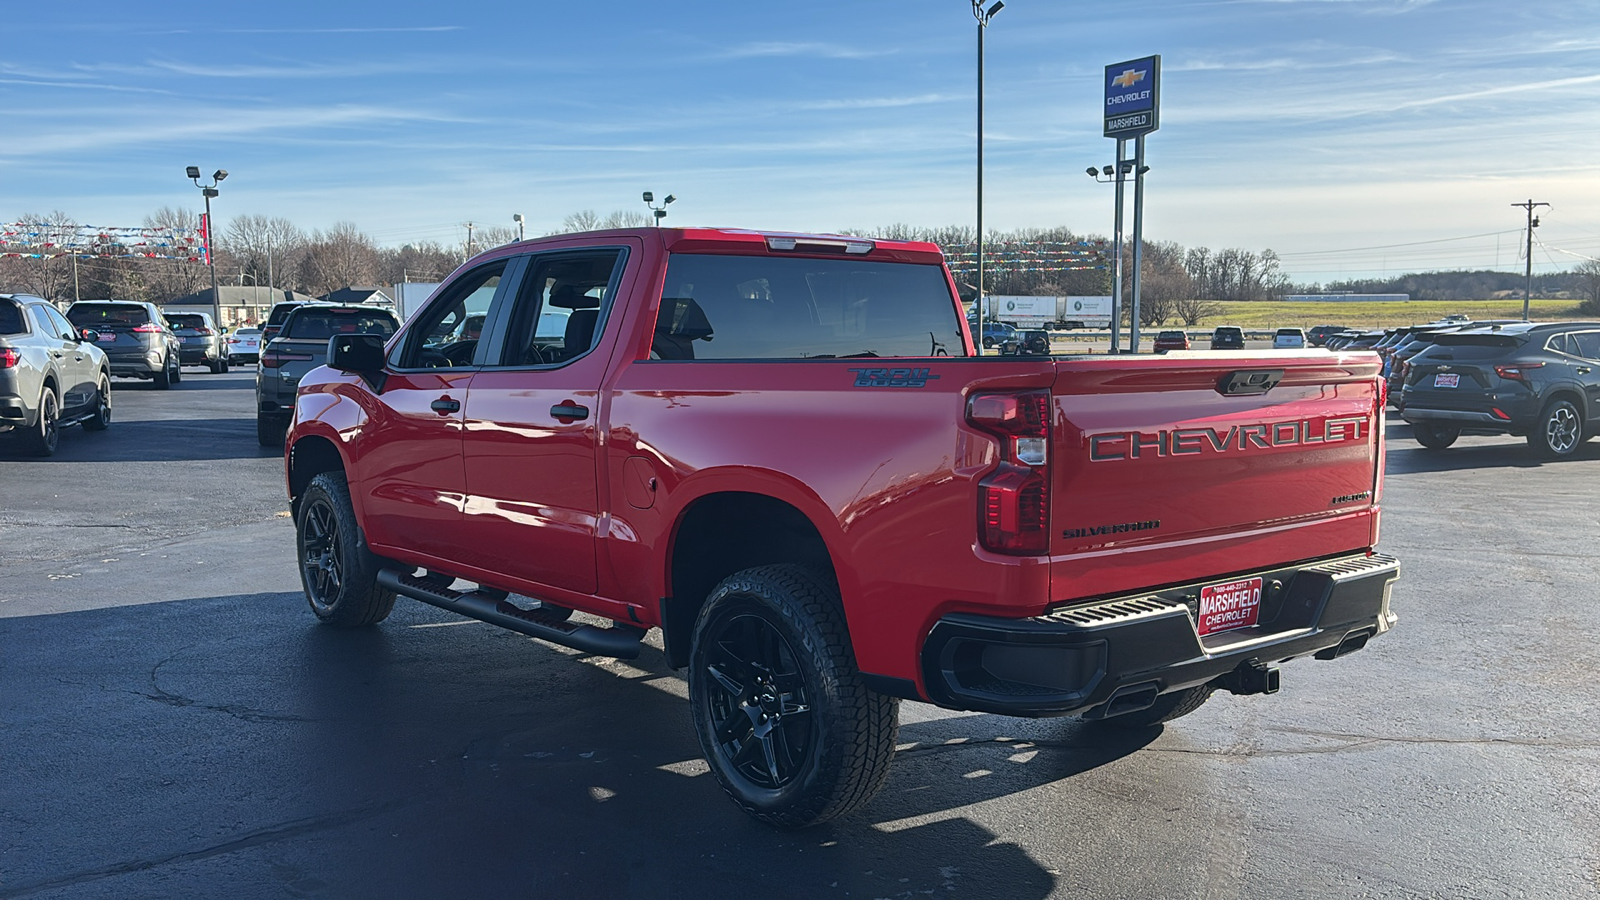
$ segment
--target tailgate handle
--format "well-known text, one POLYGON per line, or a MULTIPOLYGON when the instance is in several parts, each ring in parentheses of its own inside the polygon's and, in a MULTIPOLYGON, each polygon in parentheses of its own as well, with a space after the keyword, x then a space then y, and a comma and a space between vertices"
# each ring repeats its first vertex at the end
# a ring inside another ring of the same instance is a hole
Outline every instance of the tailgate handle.
POLYGON ((1285 370, 1242 370, 1229 373, 1218 382, 1217 391, 1226 396, 1236 396, 1265 394, 1277 385, 1282 379, 1285 370))

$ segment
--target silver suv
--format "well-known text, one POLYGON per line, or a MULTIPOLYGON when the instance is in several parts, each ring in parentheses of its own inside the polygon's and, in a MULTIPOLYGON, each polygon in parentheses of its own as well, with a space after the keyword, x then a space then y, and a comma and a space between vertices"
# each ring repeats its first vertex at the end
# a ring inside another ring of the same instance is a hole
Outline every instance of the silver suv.
POLYGON ((0 293, 0 435, 19 441, 27 452, 46 457, 56 452, 60 427, 80 422, 87 430, 102 430, 109 426, 111 415, 110 371, 106 355, 95 346, 99 335, 91 330, 79 331, 50 303, 36 296, 0 293))

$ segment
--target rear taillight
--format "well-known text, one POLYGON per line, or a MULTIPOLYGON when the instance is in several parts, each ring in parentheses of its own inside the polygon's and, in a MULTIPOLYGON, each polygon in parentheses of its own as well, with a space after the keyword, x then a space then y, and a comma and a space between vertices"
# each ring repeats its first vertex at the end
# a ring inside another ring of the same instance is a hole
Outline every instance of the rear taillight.
POLYGON ((131 330, 137 333, 158 333, 163 330, 161 326, 155 323, 148 322, 137 326, 131 330))
POLYGON ((1049 455, 1051 395, 1047 390, 1008 394, 977 394, 968 399, 967 420, 971 425, 999 438, 1001 457, 999 465, 979 482, 978 529, 981 544, 986 550, 1015 555, 1033 555, 1049 552, 1049 455))
POLYGON ((280 351, 268 350, 262 354, 260 363, 263 368, 278 368, 289 362, 306 361, 311 361, 314 357, 309 354, 284 353, 280 351))
POLYGON ((1541 368, 1546 364, 1540 363, 1525 363, 1514 365, 1498 365, 1494 367, 1497 375, 1502 379, 1516 381, 1532 388, 1528 372, 1535 369, 1541 368))
POLYGON ((16 349, 7 347, 9 348, 0 348, 0 369, 15 367, 20 363, 20 355, 16 349))
POLYGON ((201 326, 194 329, 197 334, 208 336, 214 333, 211 328, 205 326, 201 326))

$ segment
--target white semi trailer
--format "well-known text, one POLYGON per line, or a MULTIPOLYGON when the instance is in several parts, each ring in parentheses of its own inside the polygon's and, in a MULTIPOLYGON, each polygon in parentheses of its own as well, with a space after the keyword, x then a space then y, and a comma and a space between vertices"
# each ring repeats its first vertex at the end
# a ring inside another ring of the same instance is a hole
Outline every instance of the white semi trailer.
POLYGON ((987 318, 1010 324, 1018 328, 1097 329, 1109 328, 1112 316, 1112 296, 1019 296, 991 295, 986 298, 985 310, 987 318))

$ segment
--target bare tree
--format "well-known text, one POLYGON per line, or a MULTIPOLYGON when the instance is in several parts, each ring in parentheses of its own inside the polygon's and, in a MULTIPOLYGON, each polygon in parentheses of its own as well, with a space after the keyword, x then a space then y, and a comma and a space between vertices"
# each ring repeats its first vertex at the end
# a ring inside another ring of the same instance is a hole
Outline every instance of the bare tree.
POLYGON ((460 255, 454 248, 431 242, 409 244, 399 247, 379 250, 379 270, 381 283, 385 285, 407 282, 440 282, 461 263, 460 255))
POLYGON ((325 294, 343 287, 374 283, 378 277, 378 251, 370 238, 351 223, 341 221, 326 231, 315 232, 308 244, 298 272, 299 281, 312 293, 325 294))
POLYGON ((570 232, 578 232, 595 230, 600 227, 600 219, 593 209, 589 209, 570 214, 563 219, 562 227, 559 233, 570 232))
POLYGON ((1580 311, 1586 314, 1600 314, 1600 260, 1592 259, 1587 259, 1574 268, 1573 273, 1578 276, 1580 289, 1584 296, 1584 300, 1580 306, 1580 311))
POLYGON ((234 217, 219 237, 219 249, 227 253, 229 274, 238 276, 241 282, 248 276, 253 284, 264 286, 278 286, 291 283, 306 248, 307 238, 301 230, 286 218, 256 215, 234 217))

